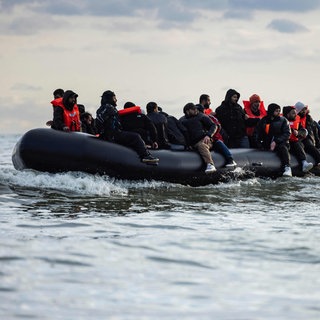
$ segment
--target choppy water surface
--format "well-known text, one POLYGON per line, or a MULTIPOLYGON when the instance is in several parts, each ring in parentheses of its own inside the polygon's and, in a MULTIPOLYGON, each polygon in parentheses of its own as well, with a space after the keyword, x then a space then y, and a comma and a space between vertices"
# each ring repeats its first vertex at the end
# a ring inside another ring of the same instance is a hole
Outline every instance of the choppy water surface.
POLYGON ((269 180, 255 179, 197 188, 158 182, 139 182, 117 181, 109 178, 78 173, 55 175, 30 171, 19 172, 14 169, 11 162, 11 153, 18 136, 0 136, 1 145, 0 154, 0 319, 244 319, 320 319, 320 232, 319 213, 320 177, 269 180))

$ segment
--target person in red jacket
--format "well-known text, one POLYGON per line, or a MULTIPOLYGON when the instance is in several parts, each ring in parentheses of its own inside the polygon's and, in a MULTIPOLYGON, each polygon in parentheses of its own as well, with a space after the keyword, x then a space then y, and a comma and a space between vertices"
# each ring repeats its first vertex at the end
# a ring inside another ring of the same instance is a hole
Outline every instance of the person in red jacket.
POLYGON ((67 90, 64 94, 62 100, 57 102, 54 106, 54 111, 52 129, 59 130, 67 132, 72 131, 81 131, 81 125, 80 116, 77 104, 76 105, 78 95, 71 90, 67 90))

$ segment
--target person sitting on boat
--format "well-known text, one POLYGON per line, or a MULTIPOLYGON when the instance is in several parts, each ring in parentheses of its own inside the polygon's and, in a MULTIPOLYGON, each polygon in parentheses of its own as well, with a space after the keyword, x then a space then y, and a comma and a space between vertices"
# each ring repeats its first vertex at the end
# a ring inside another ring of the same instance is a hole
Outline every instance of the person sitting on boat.
POLYGON ((81 123, 81 130, 82 132, 94 135, 96 135, 96 129, 94 124, 94 120, 90 112, 85 112, 80 115, 81 123))
POLYGON ((58 99, 55 100, 54 108, 53 121, 52 128, 56 130, 61 130, 66 132, 73 131, 81 131, 81 125, 79 112, 77 104, 77 99, 78 95, 71 90, 66 90, 61 100, 57 101, 58 99))
POLYGON ((168 139, 170 144, 170 148, 173 150, 184 150, 188 148, 187 137, 187 133, 186 129, 177 118, 165 112, 164 112, 162 108, 158 106, 158 109, 159 113, 165 116, 167 120, 167 129, 168 139))
POLYGON ((217 128, 215 132, 212 137, 213 149, 215 151, 223 155, 226 160, 226 167, 235 167, 237 164, 234 160, 231 152, 228 147, 224 144, 223 138, 220 132, 221 128, 221 125, 217 118, 214 116, 214 112, 210 109, 210 104, 211 104, 209 95, 204 94, 200 96, 199 102, 202 102, 196 105, 196 106, 199 111, 200 112, 205 114, 213 121, 217 128))
POLYGON ((189 137, 189 144, 198 151, 200 155, 204 161, 206 165, 205 173, 209 174, 215 172, 216 170, 210 151, 213 146, 212 138, 217 128, 217 126, 211 121, 209 117, 199 112, 195 104, 189 103, 184 106, 183 112, 184 110, 185 117, 181 120, 183 125, 187 130, 189 137))
POLYGON ((119 110, 120 121, 123 129, 125 131, 135 132, 139 134, 145 143, 148 148, 158 149, 157 138, 157 131, 155 126, 151 120, 144 114, 142 112, 141 107, 132 102, 129 101, 124 104, 123 110, 119 110))
POLYGON ((317 168, 318 167, 320 167, 320 151, 318 150, 320 146, 320 142, 317 127, 315 122, 311 116, 309 111, 308 106, 301 102, 297 102, 295 105, 296 110, 298 115, 300 119, 300 127, 306 129, 308 134, 307 135, 305 139, 301 139, 304 145, 305 151, 308 153, 315 159, 317 168))
POLYGON ((199 104, 196 105, 199 111, 202 112, 208 116, 218 127, 218 128, 215 134, 215 138, 222 141, 224 144, 224 139, 228 140, 228 136, 225 132, 216 116, 216 113, 210 108, 211 102, 210 96, 207 94, 201 94, 199 98, 199 104))
POLYGON ((261 99, 259 95, 255 94, 254 94, 250 96, 249 100, 243 100, 244 110, 248 117, 245 122, 246 128, 246 133, 248 137, 250 146, 252 148, 256 148, 255 141, 253 137, 254 128, 255 128, 260 119, 267 115, 267 113, 264 106, 264 102, 261 99))
POLYGON ((289 143, 289 139, 291 132, 289 122, 285 117, 280 116, 280 106, 274 103, 268 104, 267 115, 260 120, 257 125, 254 132, 254 137, 256 140, 256 144, 259 149, 269 150, 277 153, 281 161, 281 168, 283 171, 283 176, 292 176, 292 171, 290 165, 289 143))
POLYGON ((157 103, 153 102, 149 102, 148 104, 147 102, 146 109, 148 118, 152 121, 155 126, 157 130, 157 134, 158 138, 157 142, 159 149, 170 149, 170 145, 168 137, 168 124, 167 119, 163 114, 159 113, 158 107, 157 103))
POLYGON ((115 93, 107 89, 102 95, 101 100, 101 105, 96 112, 96 128, 100 138, 108 141, 117 143, 125 146, 131 148, 136 151, 139 156, 141 161, 147 164, 157 164, 160 159, 153 157, 147 149, 144 142, 139 134, 135 132, 124 131, 121 124, 117 108, 117 99, 115 93))
POLYGON ((304 149, 304 145, 301 140, 301 139, 305 137, 301 136, 301 133, 299 132, 300 120, 299 116, 297 116, 297 113, 295 107, 291 106, 287 106, 283 107, 283 115, 289 122, 291 130, 291 134, 289 140, 290 148, 290 152, 294 154, 301 165, 302 170, 303 172, 307 172, 313 168, 313 164, 311 162, 307 162, 306 158, 306 154, 304 149))
MULTIPOLYGON (((52 104, 53 110, 54 112, 54 107, 60 102, 62 101, 63 93, 64 95, 64 90, 60 88, 59 88, 55 90, 54 89, 53 95, 54 99, 50 102, 52 104)), ((51 127, 53 123, 53 120, 50 120, 46 122, 47 127, 48 126, 51 127)))
POLYGON ((224 140, 225 144, 230 148, 249 148, 249 142, 248 138, 246 134, 246 129, 245 122, 248 117, 245 113, 243 109, 238 103, 240 95, 237 91, 233 89, 229 89, 226 93, 225 99, 224 100, 219 107, 217 107, 215 111, 217 119, 218 119, 227 136, 224 140))

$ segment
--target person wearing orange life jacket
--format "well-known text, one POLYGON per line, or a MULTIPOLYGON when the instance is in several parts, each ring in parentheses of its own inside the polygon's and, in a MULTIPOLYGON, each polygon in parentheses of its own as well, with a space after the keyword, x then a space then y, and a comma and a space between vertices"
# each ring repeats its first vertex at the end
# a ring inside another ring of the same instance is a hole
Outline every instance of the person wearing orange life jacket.
POLYGON ((79 112, 77 104, 76 105, 78 95, 71 90, 67 90, 64 94, 62 100, 55 105, 54 106, 54 112, 52 128, 56 130, 67 131, 65 132, 74 131, 81 131, 81 125, 79 112))
POLYGON ((283 171, 283 176, 290 177, 292 176, 292 171, 290 165, 289 143, 289 139, 291 132, 289 122, 285 117, 280 116, 280 106, 274 103, 268 105, 267 115, 260 120, 257 125, 254 132, 254 139, 256 139, 256 144, 259 149, 268 150, 276 152, 280 159, 281 163, 281 168, 283 171))
POLYGON ((300 128, 302 128, 306 129, 308 134, 307 134, 306 138, 302 140, 306 152, 308 153, 315 159, 317 168, 318 167, 320 167, 320 152, 318 149, 320 146, 320 142, 316 125, 316 123, 312 118, 309 111, 308 106, 301 102, 296 102, 295 106, 297 113, 300 118, 300 128))
POLYGON ((229 168, 236 167, 237 163, 233 160, 233 156, 231 152, 228 147, 224 144, 223 138, 221 134, 221 125, 219 121, 215 116, 215 114, 210 107, 211 102, 210 97, 210 96, 206 94, 202 94, 199 99, 199 104, 195 106, 197 106, 198 110, 208 116, 216 126, 216 130, 211 139, 212 139, 213 146, 213 150, 223 155, 226 161, 225 167, 229 168))
POLYGON ((289 140, 290 148, 290 152, 295 155, 301 166, 302 171, 305 173, 312 169, 313 168, 313 164, 311 162, 307 162, 306 158, 306 154, 304 149, 304 145, 301 140, 300 133, 299 135, 300 118, 297 114, 295 107, 291 106, 286 106, 284 107, 283 108, 283 115, 289 122, 291 130, 291 134, 289 140))
POLYGON ((250 147, 252 148, 256 148, 255 141, 253 138, 253 133, 256 126, 260 119, 267 115, 267 113, 264 106, 264 102, 261 99, 259 95, 255 94, 254 94, 250 96, 249 100, 243 100, 244 110, 248 117, 245 122, 246 128, 246 132, 249 139, 250 147))
POLYGON ((129 101, 124 104, 124 108, 118 111, 120 120, 123 130, 131 132, 135 132, 139 134, 145 143, 148 148, 158 149, 157 138, 157 131, 155 126, 151 120, 144 114, 142 112, 141 108, 134 103, 129 101))

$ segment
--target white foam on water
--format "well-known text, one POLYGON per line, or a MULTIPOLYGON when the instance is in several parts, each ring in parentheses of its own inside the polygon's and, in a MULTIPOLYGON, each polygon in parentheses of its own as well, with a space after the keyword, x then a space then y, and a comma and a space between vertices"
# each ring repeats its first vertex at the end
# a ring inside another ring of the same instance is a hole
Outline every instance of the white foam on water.
POLYGON ((112 178, 105 176, 92 175, 78 172, 56 173, 57 174, 44 173, 30 170, 19 171, 7 168, 0 171, 0 182, 8 184, 10 186, 19 187, 34 188, 44 190, 51 190, 64 191, 78 194, 93 195, 112 195, 110 194, 127 195, 128 189, 124 184, 118 183, 112 178))

